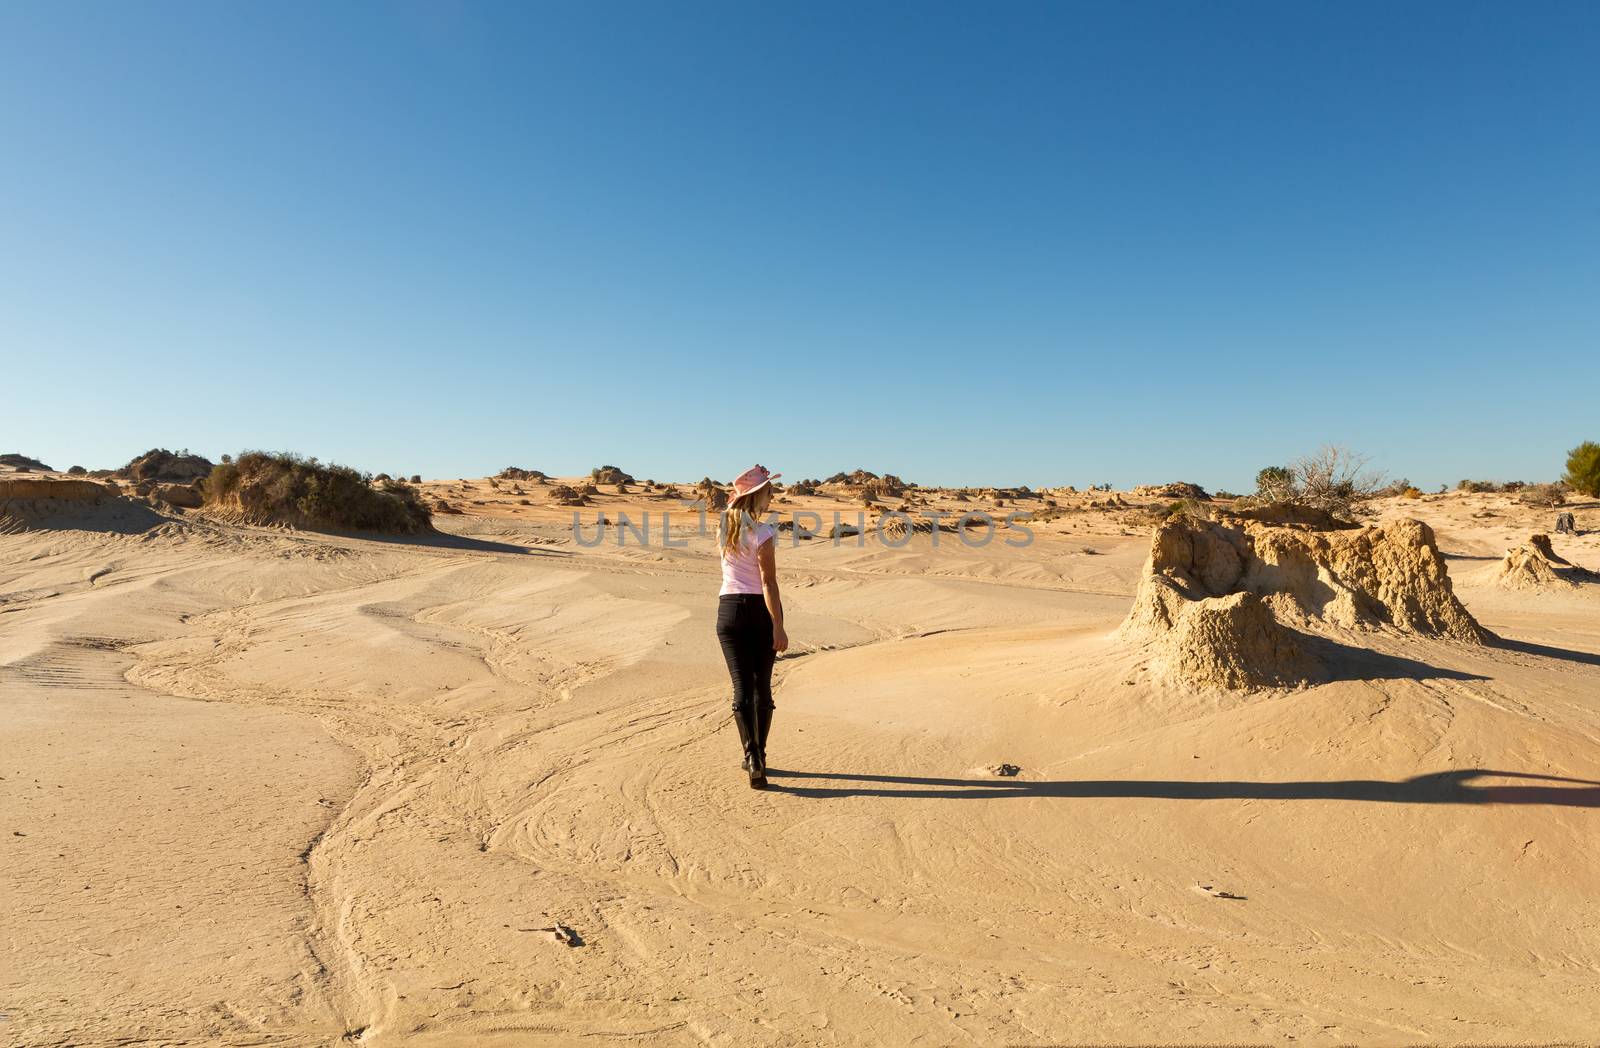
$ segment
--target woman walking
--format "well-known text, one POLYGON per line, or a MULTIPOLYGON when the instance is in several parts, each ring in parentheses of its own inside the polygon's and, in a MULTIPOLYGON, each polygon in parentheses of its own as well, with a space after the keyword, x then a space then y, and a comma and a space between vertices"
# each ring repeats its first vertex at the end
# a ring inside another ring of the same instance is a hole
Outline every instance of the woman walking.
POLYGON ((751 788, 765 789, 766 746, 773 710, 771 675, 776 653, 788 647, 775 565, 775 527, 762 521, 772 499, 771 481, 779 476, 756 464, 734 481, 731 498, 718 523, 722 576, 716 629, 733 685, 732 711, 744 754, 743 768, 748 772, 751 788))

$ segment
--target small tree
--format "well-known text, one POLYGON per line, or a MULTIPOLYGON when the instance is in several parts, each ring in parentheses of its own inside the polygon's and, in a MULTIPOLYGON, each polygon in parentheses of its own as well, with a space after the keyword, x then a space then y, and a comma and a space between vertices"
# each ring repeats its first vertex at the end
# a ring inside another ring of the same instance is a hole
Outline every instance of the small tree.
POLYGON ((1600 497, 1600 445, 1592 441, 1585 441, 1569 452, 1566 464, 1566 471, 1563 479, 1575 492, 1590 497, 1600 497))
POLYGON ((1291 468, 1282 466, 1269 466, 1258 471, 1256 481, 1258 498, 1271 502, 1292 500, 1296 493, 1295 479, 1291 468))

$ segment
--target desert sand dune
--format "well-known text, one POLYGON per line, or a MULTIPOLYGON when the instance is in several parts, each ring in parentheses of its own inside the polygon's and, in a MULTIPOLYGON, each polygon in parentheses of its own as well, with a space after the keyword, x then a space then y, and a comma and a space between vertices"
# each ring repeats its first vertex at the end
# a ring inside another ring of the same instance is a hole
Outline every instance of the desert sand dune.
MULTIPOLYGON (((431 481, 423 489, 466 512, 434 518, 443 534, 387 540, 239 526, 155 506, 152 520, 95 527, 101 516, 35 520, 0 538, 0 722, 8 742, 1 789, 0 918, 0 1039, 16 1044, 269 1043, 878 1045, 1120 1042, 1382 1044, 1587 1041, 1600 1026, 1600 857, 1600 622, 1590 587, 1528 592, 1495 585, 1499 559, 1549 516, 1501 496, 1454 495, 1377 503, 1377 518, 1415 517, 1430 524, 1462 605, 1497 638, 1483 645, 1377 628, 1347 633, 1323 684, 1234 690, 1177 683, 1121 635, 1150 547, 1150 520, 1125 507, 1074 510, 1037 526, 1033 546, 976 549, 920 532, 902 549, 780 539, 793 652, 778 663, 770 791, 753 794, 738 771, 723 664, 712 634, 717 563, 689 513, 673 520, 686 547, 580 545, 550 491, 586 478, 551 478, 551 485, 431 481)), ((1600 507, 1578 507, 1580 535, 1555 537, 1562 558, 1600 569, 1600 507)), ((653 495, 601 489, 580 514, 662 511, 653 495)), ((862 508, 824 490, 779 507, 854 514, 862 508)))

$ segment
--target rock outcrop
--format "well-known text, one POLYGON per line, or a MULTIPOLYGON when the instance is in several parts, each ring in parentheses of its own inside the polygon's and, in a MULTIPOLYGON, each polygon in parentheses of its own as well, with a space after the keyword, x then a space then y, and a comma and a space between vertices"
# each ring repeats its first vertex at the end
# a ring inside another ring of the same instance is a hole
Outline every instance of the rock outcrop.
POLYGON ((204 504, 203 492, 195 485, 158 484, 150 494, 151 498, 164 502, 171 506, 182 508, 199 508, 204 504))
POLYGON ((1375 527, 1322 529, 1301 525, 1276 525, 1229 514, 1206 520, 1180 513, 1159 525, 1133 607, 1120 630, 1124 639, 1152 646, 1152 668, 1184 683, 1232 688, 1290 686, 1319 679, 1320 666, 1304 633, 1383 629, 1481 644, 1491 638, 1455 596, 1431 529, 1417 520, 1397 520, 1375 527))
POLYGON ((635 478, 615 466, 608 465, 599 467, 591 471, 590 482, 594 484, 624 485, 636 483, 635 478))
POLYGON ((1139 497, 1174 499, 1187 499, 1197 501, 1210 501, 1211 496, 1199 485, 1188 482, 1173 482, 1160 485, 1141 485, 1134 488, 1130 494, 1139 497))
POLYGON ((705 477, 692 491, 692 497, 695 501, 703 503, 707 509, 716 512, 726 509, 729 501, 728 493, 720 487, 709 477, 705 477))
POLYGON ((213 465, 207 458, 184 451, 176 453, 157 447, 129 462, 115 475, 136 482, 153 481, 184 484, 207 477, 212 471, 213 465))
POLYGON ((874 494, 900 495, 906 488, 916 486, 893 474, 879 475, 871 471, 860 469, 847 472, 839 472, 820 482, 812 481, 812 485, 821 484, 836 485, 854 488, 863 487, 870 487, 874 494))
POLYGON ((1600 575, 1572 563, 1554 552, 1550 537, 1545 534, 1535 534, 1525 543, 1508 551, 1500 563, 1494 582, 1505 588, 1521 590, 1537 590, 1555 588, 1571 588, 1600 581, 1600 575))
POLYGON ((577 507, 588 505, 589 501, 585 494, 577 489, 567 485, 556 485, 551 487, 549 493, 550 500, 554 505, 577 507))

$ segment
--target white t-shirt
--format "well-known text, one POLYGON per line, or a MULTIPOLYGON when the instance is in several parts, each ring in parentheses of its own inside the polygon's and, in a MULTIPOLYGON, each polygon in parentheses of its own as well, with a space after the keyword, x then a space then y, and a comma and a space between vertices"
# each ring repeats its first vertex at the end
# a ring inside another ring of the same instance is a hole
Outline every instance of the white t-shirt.
POLYGON ((722 583, 719 595, 734 594, 760 594, 762 589, 759 561, 759 549, 763 544, 772 540, 777 532, 774 525, 758 522, 753 529, 741 536, 741 542, 738 548, 730 553, 724 550, 721 557, 722 583))

